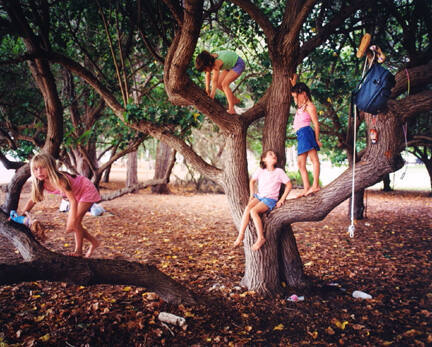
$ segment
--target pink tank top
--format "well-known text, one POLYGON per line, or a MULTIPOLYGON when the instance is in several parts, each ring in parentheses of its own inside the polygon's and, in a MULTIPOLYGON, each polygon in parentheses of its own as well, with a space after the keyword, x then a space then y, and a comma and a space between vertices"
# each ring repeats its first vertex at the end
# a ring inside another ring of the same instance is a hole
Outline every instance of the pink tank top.
POLYGON ((295 131, 296 131, 303 127, 310 126, 311 121, 311 117, 309 113, 305 110, 303 108, 301 109, 297 109, 297 111, 294 118, 293 126, 295 131))
MULTIPOLYGON (((78 176, 74 177, 68 174, 67 175, 71 184, 72 192, 78 202, 82 201, 83 202, 97 202, 101 200, 101 196, 93 184, 90 180, 83 176, 78 176)), ((51 191, 44 186, 44 188, 48 193, 60 195, 64 198, 66 198, 62 191, 58 189, 51 191)))

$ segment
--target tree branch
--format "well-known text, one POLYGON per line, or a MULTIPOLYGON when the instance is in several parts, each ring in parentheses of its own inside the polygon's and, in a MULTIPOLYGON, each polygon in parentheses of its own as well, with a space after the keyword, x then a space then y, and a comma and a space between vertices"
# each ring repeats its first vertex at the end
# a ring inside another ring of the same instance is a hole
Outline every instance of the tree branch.
POLYGON ((300 47, 299 62, 300 62, 314 50, 318 46, 324 42, 333 33, 335 29, 339 27, 347 18, 364 5, 365 1, 361 0, 355 0, 351 5, 344 8, 340 11, 338 11, 334 18, 317 33, 318 34, 306 42, 300 47))
POLYGON ((397 73, 395 77, 396 83, 395 87, 393 87, 391 97, 393 99, 397 97, 408 89, 408 79, 409 77, 410 89, 416 89, 427 85, 432 82, 432 61, 427 64, 418 66, 407 69, 403 69, 397 73))
POLYGON ((135 192, 141 189, 145 189, 146 187, 151 186, 163 184, 167 184, 167 178, 165 177, 163 178, 147 180, 141 183, 134 185, 130 187, 126 187, 111 193, 101 195, 101 201, 107 201, 115 199, 124 195, 127 194, 135 192))
POLYGON ((248 0, 229 0, 233 3, 240 7, 247 12, 252 19, 261 27, 268 41, 270 42, 274 39, 275 33, 275 29, 264 13, 254 4, 248 0))
MULTIPOLYGON (((179 5, 179 3, 178 1, 168 0, 163 0, 163 1, 168 8, 179 26, 181 26, 183 23, 183 14, 182 9, 179 5)), ((185 1, 181 2, 182 3, 185 1)))
POLYGON ((310 12, 313 8, 317 0, 306 0, 306 2, 300 1, 291 1, 290 4, 287 3, 285 11, 283 23, 289 26, 283 25, 285 33, 283 33, 284 37, 283 42, 283 47, 288 47, 292 46, 294 42, 296 42, 297 38, 306 18, 310 12), (288 20, 290 17, 293 21, 288 20), (296 13, 290 13, 288 12, 298 12, 296 13))
POLYGON ((192 292, 160 271, 154 266, 131 261, 104 259, 91 259, 67 256, 52 252, 44 247, 32 236, 30 231, 23 225, 7 221, 7 214, 0 212, 0 233, 13 243, 26 262, 15 264, 0 264, 0 284, 10 284, 25 281, 34 281, 38 280, 57 281, 86 285, 103 284, 127 284, 141 286, 155 292, 165 301, 176 304, 185 303, 193 304, 198 303, 192 292))
POLYGON ((399 110, 398 112, 402 114, 402 121, 405 121, 410 118, 416 116, 420 112, 424 112, 432 110, 432 90, 428 90, 412 95, 410 95, 400 100, 388 100, 388 107, 394 110, 399 110))
POLYGON ((136 139, 135 139, 131 145, 130 145, 125 149, 119 152, 117 152, 112 156, 111 156, 109 160, 97 169, 101 172, 102 172, 108 168, 110 166, 117 160, 127 154, 136 150, 139 146, 145 139, 145 136, 141 136, 136 139))
POLYGON ((185 141, 175 136, 168 131, 155 126, 151 123, 144 121, 140 121, 138 125, 134 124, 130 126, 153 137, 158 139, 179 152, 185 157, 188 162, 192 164, 195 168, 203 174, 207 176, 220 184, 222 181, 222 177, 223 171, 205 162, 190 146, 185 143, 185 141))
POLYGON ((5 168, 9 170, 16 170, 26 164, 24 162, 20 162, 10 161, 0 150, 0 160, 5 168))

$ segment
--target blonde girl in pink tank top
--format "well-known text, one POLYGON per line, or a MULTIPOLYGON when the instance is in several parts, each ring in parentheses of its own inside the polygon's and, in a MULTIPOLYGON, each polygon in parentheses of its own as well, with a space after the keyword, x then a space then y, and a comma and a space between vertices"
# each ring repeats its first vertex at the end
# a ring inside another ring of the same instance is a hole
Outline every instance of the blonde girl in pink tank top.
POLYGON ((82 222, 84 215, 90 208, 94 202, 98 202, 101 198, 96 188, 86 177, 80 176, 75 177, 58 170, 54 158, 47 153, 39 153, 33 157, 30 164, 31 168, 32 190, 31 197, 26 204, 24 208, 23 213, 30 211, 36 203, 43 200, 44 196, 44 191, 54 194, 58 194, 67 198, 70 204, 69 214, 67 219, 66 232, 73 232, 75 237, 75 249, 71 256, 83 256, 83 240, 86 239, 90 242, 90 246, 84 257, 90 257, 95 249, 99 246, 100 242, 83 227, 82 222))
POLYGON ((297 197, 309 195, 320 190, 319 182, 320 168, 320 164, 317 151, 323 146, 319 140, 319 135, 320 131, 316 108, 313 103, 309 88, 303 83, 296 83, 297 76, 295 75, 291 82, 293 86, 291 93, 298 110, 295 115, 293 126, 297 136, 298 144, 298 164, 303 183, 303 191, 297 197), (313 165, 313 182, 311 187, 306 167, 308 156, 311 160, 313 165), (311 122, 313 125, 313 130, 310 126, 311 122))

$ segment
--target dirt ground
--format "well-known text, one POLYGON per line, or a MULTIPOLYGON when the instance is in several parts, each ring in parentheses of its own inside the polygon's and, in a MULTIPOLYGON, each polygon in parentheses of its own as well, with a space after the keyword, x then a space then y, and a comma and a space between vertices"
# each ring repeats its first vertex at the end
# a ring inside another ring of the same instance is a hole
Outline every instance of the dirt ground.
MULTIPOLYGON (((175 306, 162 302, 155 294, 134 286, 95 285, 86 287, 62 283, 34 282, 0 287, 0 345, 37 345, 88 346, 172 345, 191 346, 230 345, 336 345, 359 346, 393 345, 432 345, 432 250, 432 199, 425 193, 384 193, 373 191, 367 193, 367 218, 358 222, 354 240, 348 237, 347 201, 339 206, 320 222, 294 224, 293 229, 306 271, 313 288, 295 294, 304 296, 304 301, 290 302, 285 299, 295 292, 288 288, 284 294, 276 297, 262 297, 239 287, 244 269, 244 250, 230 248, 237 235, 223 194, 196 194, 174 189, 172 194, 160 196, 144 190, 102 204, 107 211, 102 217, 85 216, 84 225, 103 242, 93 257, 133 260, 155 264, 159 269, 197 293, 209 297, 208 304, 193 307, 175 306), (187 327, 164 326, 157 317, 164 310, 186 318, 187 327), (351 295, 354 290, 361 290, 373 296, 370 300, 355 299, 351 295)), ((73 236, 64 232, 67 214, 58 212, 59 197, 49 196, 34 208, 34 214, 46 225, 49 238, 44 246, 64 254, 73 250, 73 236)), ((4 239, 0 239, 0 262, 21 259, 13 247, 4 239)), ((103 192, 121 187, 119 182, 103 185, 103 192)), ((28 196, 30 190, 26 186, 21 205, 28 196)))

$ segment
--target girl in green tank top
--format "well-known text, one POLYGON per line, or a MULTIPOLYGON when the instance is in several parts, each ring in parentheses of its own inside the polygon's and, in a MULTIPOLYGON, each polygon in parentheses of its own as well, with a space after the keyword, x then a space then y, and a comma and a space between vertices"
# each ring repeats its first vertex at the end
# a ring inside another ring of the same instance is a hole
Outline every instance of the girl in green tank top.
POLYGON ((230 83, 237 79, 244 70, 245 64, 242 58, 238 56, 235 52, 227 50, 217 51, 212 54, 207 51, 203 51, 196 57, 195 66, 198 71, 206 73, 206 92, 213 100, 217 89, 223 90, 228 102, 228 108, 227 112, 231 114, 237 114, 233 106, 241 101, 231 92, 230 83))

